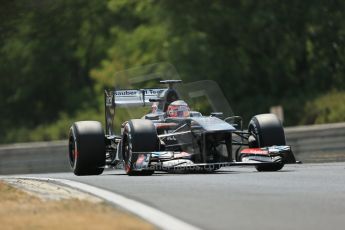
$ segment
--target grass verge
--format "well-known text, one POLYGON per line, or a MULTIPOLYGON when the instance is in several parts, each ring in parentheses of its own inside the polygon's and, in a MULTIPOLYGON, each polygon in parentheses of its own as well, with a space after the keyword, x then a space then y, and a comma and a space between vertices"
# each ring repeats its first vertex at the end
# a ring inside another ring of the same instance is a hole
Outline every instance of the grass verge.
POLYGON ((43 200, 20 190, 0 181, 0 225, 2 230, 13 229, 49 229, 53 230, 62 229, 70 230, 87 229, 154 229, 152 225, 134 216, 116 209, 113 207, 103 202, 98 203, 94 203, 83 200, 73 199, 66 199, 58 201, 50 200, 43 200))

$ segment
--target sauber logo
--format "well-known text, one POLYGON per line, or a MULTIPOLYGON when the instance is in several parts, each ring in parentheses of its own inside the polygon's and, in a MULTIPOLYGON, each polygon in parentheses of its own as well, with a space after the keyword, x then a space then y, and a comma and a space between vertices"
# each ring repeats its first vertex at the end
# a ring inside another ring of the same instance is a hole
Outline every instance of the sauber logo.
POLYGON ((138 91, 136 90, 124 90, 122 91, 115 91, 115 96, 134 96, 136 95, 138 91))
POLYGON ((115 96, 125 97, 128 96, 138 96, 142 94, 144 92, 145 95, 148 96, 156 96, 163 92, 165 90, 163 89, 144 89, 142 90, 123 90, 115 91, 115 96))

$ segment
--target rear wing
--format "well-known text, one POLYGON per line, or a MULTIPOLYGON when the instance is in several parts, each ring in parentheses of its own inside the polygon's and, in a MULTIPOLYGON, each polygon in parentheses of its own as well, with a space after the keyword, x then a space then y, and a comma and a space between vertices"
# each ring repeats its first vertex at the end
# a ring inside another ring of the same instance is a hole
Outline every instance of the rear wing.
POLYGON ((151 88, 149 89, 141 89, 137 90, 133 89, 121 90, 104 90, 105 108, 106 135, 114 135, 114 131, 113 122, 115 115, 115 107, 130 107, 151 106, 153 103, 153 101, 157 101, 160 97, 167 89, 163 88, 151 88))
POLYGON ((126 107, 130 107, 135 106, 133 107, 141 106, 152 105, 152 100, 158 100, 159 96, 167 89, 141 89, 139 90, 117 90, 113 91, 115 100, 115 106, 126 107))

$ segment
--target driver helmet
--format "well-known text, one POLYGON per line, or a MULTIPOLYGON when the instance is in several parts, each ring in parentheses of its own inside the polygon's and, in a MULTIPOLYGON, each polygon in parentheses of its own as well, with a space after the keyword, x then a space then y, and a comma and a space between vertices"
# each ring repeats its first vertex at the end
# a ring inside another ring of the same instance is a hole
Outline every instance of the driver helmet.
POLYGON ((190 115, 190 109, 188 105, 185 101, 181 100, 178 100, 173 102, 168 106, 167 111, 167 116, 170 117, 178 117, 182 118, 185 117, 189 117, 190 115))

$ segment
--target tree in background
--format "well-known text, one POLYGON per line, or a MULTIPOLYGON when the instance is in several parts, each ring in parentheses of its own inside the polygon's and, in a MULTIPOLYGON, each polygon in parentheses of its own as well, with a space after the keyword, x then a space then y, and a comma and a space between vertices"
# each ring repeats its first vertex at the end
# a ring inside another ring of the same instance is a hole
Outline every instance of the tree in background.
POLYGON ((114 12, 120 12, 127 7, 131 7, 134 17, 142 18, 144 22, 130 30, 121 29, 117 26, 112 27, 117 39, 111 48, 109 57, 102 67, 93 75, 100 79, 107 74, 110 79, 117 70, 160 61, 167 61, 175 65, 185 81, 194 81, 202 79, 216 80, 221 86, 231 105, 237 114, 243 114, 246 120, 255 114, 268 112, 271 105, 281 104, 285 110, 285 125, 294 125, 300 123, 306 111, 304 107, 309 100, 335 89, 344 90, 345 86, 344 67, 344 26, 345 16, 343 12, 345 4, 340 1, 291 1, 287 2, 275 1, 200 1, 196 0, 184 1, 124 1, 120 2, 113 0, 109 4, 114 12))
POLYGON ((10 129, 15 130, 22 128, 31 129, 39 125, 56 121, 61 113, 72 114, 83 108, 99 108, 94 99, 93 81, 89 76, 90 70, 96 66, 105 56, 106 51, 109 46, 109 25, 116 23, 116 18, 113 18, 104 1, 84 1, 80 0, 72 1, 65 0, 53 1, 33 1, 16 0, 14 1, 5 1, 1 8, 2 22, 1 20, 0 71, 1 82, 0 89, 0 96, 1 124, 0 137, 6 135, 10 129))
MULTIPOLYGON (((345 1, 315 1, 239 0, 233 1, 217 0, 211 1, 201 0, 168 0, 164 1, 152 0, 132 1, 118 0, 102 1, 62 0, 56 1, 16 0, 4 2, 1 9, 0 35, 0 112, 0 124, 2 128, 0 142, 12 141, 16 138, 19 128, 28 130, 18 140, 25 140, 27 134, 36 133, 34 140, 45 139, 63 138, 69 123, 76 119, 103 119, 102 104, 103 88, 113 86, 115 72, 138 66, 160 62, 169 62, 177 68, 183 80, 187 82, 208 79, 217 81, 224 92, 236 114, 242 114, 247 121, 254 114, 268 112, 271 105, 283 105, 285 112, 285 125, 344 121, 343 116, 317 115, 325 118, 313 118, 317 112, 311 108, 324 108, 328 101, 342 100, 345 87, 345 43, 345 1), (55 131, 58 135, 46 137, 55 131), (13 130, 11 135, 7 135, 7 130, 13 130)), ((335 114, 342 113, 337 101, 331 108, 335 114)), ((117 78, 114 83, 120 84, 127 79, 117 78)))

